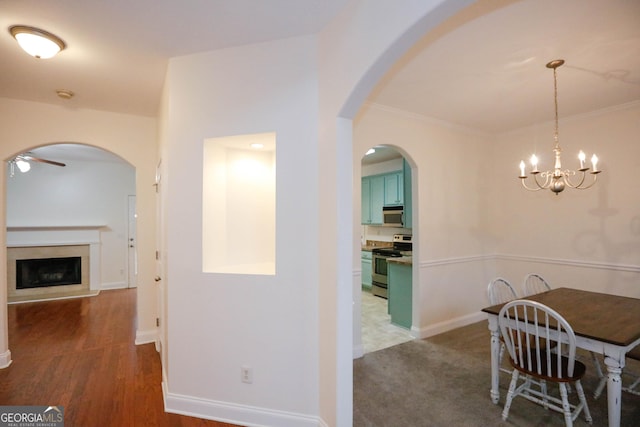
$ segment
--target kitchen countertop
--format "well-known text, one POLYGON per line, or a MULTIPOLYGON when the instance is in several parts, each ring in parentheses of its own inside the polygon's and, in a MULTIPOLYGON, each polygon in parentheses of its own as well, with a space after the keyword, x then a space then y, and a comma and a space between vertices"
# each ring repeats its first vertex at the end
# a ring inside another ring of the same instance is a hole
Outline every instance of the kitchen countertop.
POLYGON ((407 265, 411 266, 412 264, 412 256, 404 256, 400 257, 397 257, 387 258, 387 263, 395 263, 403 265, 407 265))
POLYGON ((392 247, 393 243, 392 242, 382 241, 377 241, 367 240, 365 244, 361 246, 361 250, 364 251, 372 251, 373 249, 385 247, 392 247))

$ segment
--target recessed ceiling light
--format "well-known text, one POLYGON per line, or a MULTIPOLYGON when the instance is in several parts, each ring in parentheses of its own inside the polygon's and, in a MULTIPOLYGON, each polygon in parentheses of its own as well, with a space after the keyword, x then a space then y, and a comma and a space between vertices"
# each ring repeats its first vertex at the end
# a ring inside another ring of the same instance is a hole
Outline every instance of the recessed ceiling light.
POLYGON ((251 146, 251 148, 256 149, 260 149, 264 148, 264 145, 260 143, 253 143, 249 146, 251 146))
POLYGON ((21 25, 9 27, 9 31, 19 44, 28 54, 37 58, 45 59, 53 57, 60 51, 66 48, 66 44, 60 38, 53 34, 43 30, 33 27, 21 25))

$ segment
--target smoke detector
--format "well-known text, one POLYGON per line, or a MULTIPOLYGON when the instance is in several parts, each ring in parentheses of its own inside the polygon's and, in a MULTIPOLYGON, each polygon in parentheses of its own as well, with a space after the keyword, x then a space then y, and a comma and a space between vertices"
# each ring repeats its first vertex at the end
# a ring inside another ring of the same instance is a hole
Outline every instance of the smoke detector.
POLYGON ((64 89, 60 89, 55 91, 60 98, 67 100, 71 99, 74 95, 74 94, 72 91, 64 89))

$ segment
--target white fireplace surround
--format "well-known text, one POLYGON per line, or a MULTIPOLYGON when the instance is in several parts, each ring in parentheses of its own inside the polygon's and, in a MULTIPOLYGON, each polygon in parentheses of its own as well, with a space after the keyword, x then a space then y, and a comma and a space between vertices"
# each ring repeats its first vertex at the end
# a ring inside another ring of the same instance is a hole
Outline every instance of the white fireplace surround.
POLYGON ((7 227, 7 247, 9 252, 11 248, 44 247, 67 246, 80 246, 84 245, 89 247, 89 288, 90 292, 95 293, 101 289, 101 240, 100 236, 101 230, 106 229, 105 225, 84 225, 80 226, 11 226, 7 227))

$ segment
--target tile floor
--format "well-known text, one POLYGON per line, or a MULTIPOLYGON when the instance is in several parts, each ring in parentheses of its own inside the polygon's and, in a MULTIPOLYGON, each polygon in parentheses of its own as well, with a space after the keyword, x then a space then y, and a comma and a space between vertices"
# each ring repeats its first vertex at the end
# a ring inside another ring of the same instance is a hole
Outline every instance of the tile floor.
POLYGON ((362 290, 362 303, 361 307, 362 319, 362 342, 364 353, 368 353, 398 344, 409 341, 414 339, 411 335, 409 330, 390 323, 390 317, 387 313, 387 300, 373 295, 368 290, 362 290))

